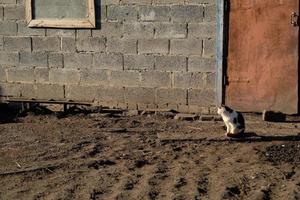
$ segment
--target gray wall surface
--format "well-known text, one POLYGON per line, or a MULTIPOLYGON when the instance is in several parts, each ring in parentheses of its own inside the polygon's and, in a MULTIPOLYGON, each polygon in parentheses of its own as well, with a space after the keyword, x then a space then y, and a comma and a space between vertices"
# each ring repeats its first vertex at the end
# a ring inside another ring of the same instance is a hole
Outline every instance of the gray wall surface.
POLYGON ((82 101, 91 101, 100 105, 142 110, 149 109, 175 109, 182 112, 193 112, 208 113, 215 112, 216 90, 215 86, 216 68, 216 60, 215 35, 216 11, 215 0, 104 0, 96 2, 97 29, 62 29, 28 28, 25 23, 24 0, 0 0, 0 95, 25 98, 67 100, 82 101))

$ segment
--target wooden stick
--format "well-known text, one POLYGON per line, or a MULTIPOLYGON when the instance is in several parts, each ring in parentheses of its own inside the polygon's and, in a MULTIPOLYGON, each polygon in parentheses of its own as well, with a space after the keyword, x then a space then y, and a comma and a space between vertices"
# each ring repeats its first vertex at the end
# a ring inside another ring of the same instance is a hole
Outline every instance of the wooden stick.
POLYGON ((50 166, 40 167, 30 168, 22 170, 7 172, 0 173, 0 177, 1 176, 16 175, 19 174, 31 172, 40 171, 47 171, 53 173, 54 171, 52 170, 56 168, 59 166, 52 165, 48 165, 50 166))

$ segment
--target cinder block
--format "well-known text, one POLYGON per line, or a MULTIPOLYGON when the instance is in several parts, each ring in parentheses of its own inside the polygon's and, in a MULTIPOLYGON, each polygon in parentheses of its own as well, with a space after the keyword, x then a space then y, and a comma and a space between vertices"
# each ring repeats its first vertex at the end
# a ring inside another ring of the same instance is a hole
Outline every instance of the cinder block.
POLYGON ((170 19, 170 7, 168 6, 160 6, 151 5, 147 6, 140 6, 139 9, 139 19, 142 21, 169 21, 170 19))
POLYGON ((24 6, 19 4, 20 5, 5 6, 4 9, 4 19, 7 20, 21 20, 25 18, 25 10, 24 6))
POLYGON ((155 90, 152 88, 133 87, 132 87, 128 88, 125 88, 125 102, 136 103, 153 104, 155 103, 155 90))
POLYGON ((71 37, 62 37, 61 40, 61 47, 63 52, 75 52, 76 50, 76 43, 75 38, 71 37))
POLYGON ((83 85, 107 85, 108 83, 108 72, 107 70, 97 69, 83 69, 85 70, 81 70, 80 75, 81 73, 80 83, 83 85))
POLYGON ((95 4, 96 6, 100 6, 111 5, 112 4, 113 5, 121 3, 120 2, 120 0, 95 0, 95 4))
POLYGON ((29 37, 4 37, 4 50, 9 51, 31 51, 31 38, 29 37))
POLYGON ((150 71, 149 71, 145 71, 141 72, 141 85, 145 87, 171 87, 171 73, 169 72, 150 71))
POLYGON ((21 95, 21 84, 13 83, 4 83, 0 84, 0 96, 7 96, 20 97, 21 95))
POLYGON ((79 38, 85 38, 92 37, 92 30, 90 29, 76 29, 76 37, 79 38))
POLYGON ((214 90, 208 89, 192 89, 188 90, 188 104, 190 105, 207 106, 212 106, 216 105, 216 101, 215 100, 216 94, 214 90))
POLYGON ((97 68, 104 69, 119 70, 123 70, 123 56, 120 54, 94 54, 94 67, 97 68))
POLYGON ((211 38, 211 37, 215 38, 216 36, 216 25, 211 23, 192 23, 188 24, 188 30, 189 34, 188 37, 191 38, 211 38))
POLYGON ((40 83, 49 83, 49 70, 48 68, 40 67, 36 67, 34 70, 35 82, 40 83))
POLYGON ((123 103, 125 102, 124 95, 124 88, 120 87, 113 87, 101 86, 103 87, 98 87, 96 93, 97 93, 96 98, 97 101, 103 102, 118 103, 123 103))
POLYGON ((215 72, 216 70, 216 60, 212 58, 205 58, 198 56, 192 56, 188 58, 188 71, 197 72, 215 72))
POLYGON ((163 23, 159 23, 155 25, 155 37, 158 38, 167 38, 171 39, 176 38, 186 38, 187 36, 187 25, 184 23, 177 23, 165 22, 163 23))
POLYGON ((32 37, 32 43, 33 51, 60 51, 61 43, 61 42, 60 38, 56 37, 32 37))
POLYGON ((127 4, 142 5, 148 5, 152 3, 150 0, 121 0, 120 3, 123 4, 127 4))
POLYGON ((47 37, 53 37, 57 36, 66 37, 75 37, 75 30, 73 29, 63 29, 59 28, 61 29, 53 28, 47 28, 47 29, 46 33, 47 37))
POLYGON ((217 2, 213 0, 185 0, 185 3, 188 4, 214 4, 217 2))
POLYGON ((169 50, 169 40, 165 39, 142 39, 138 41, 138 53, 145 54, 168 54, 169 50))
POLYGON ((15 0, 0 0, 0 4, 15 4, 18 2, 15 0))
POLYGON ((2 36, 0 36, 0 50, 3 50, 4 42, 4 37, 2 36))
POLYGON ((171 7, 171 15, 172 21, 177 22, 202 22, 204 17, 204 10, 203 6, 199 5, 185 5, 187 6, 179 5, 175 5, 171 7))
POLYGON ((186 71, 187 69, 187 61, 186 57, 180 56, 159 56, 155 58, 157 59, 156 60, 155 65, 156 70, 163 71, 186 71))
POLYGON ((153 0, 153 4, 157 4, 160 5, 161 4, 170 5, 175 4, 173 5, 184 4, 185 0, 153 0))
POLYGON ((116 87, 122 87, 126 86, 130 87, 139 86, 140 84, 140 76, 139 72, 135 71, 113 71, 111 72, 110 81, 110 85, 116 87))
POLYGON ((64 55, 64 67, 67 68, 75 68, 73 69, 82 68, 87 68, 91 67, 93 62, 93 58, 92 54, 80 53, 67 53, 65 54, 64 55))
POLYGON ((58 67, 62 68, 63 66, 63 55, 60 53, 49 53, 48 57, 49 61, 49 67, 58 67))
MULTIPOLYGON (((209 114, 217 115, 217 106, 216 105, 214 106, 208 107, 209 109, 209 114)), ((221 119, 217 119, 219 118, 215 117, 215 120, 218 121, 223 120, 221 119)))
POLYGON ((120 53, 133 54, 137 54, 137 40, 133 39, 120 39, 108 38, 107 43, 107 51, 111 53, 120 53))
POLYGON ((137 7, 135 6, 124 6, 116 5, 112 5, 107 7, 107 19, 110 21, 137 21, 137 7))
POLYGON ((7 21, 3 21, 1 22, 0 23, 0 35, 6 35, 13 36, 17 34, 17 24, 15 22, 7 21))
POLYGON ((153 38, 154 36, 154 26, 152 22, 146 22, 140 23, 142 22, 138 22, 134 23, 124 23, 124 38, 139 39, 148 38, 153 38))
POLYGON ((206 6, 205 9, 205 16, 204 21, 209 22, 215 22, 216 20, 216 5, 208 5, 210 6, 206 6))
POLYGON ((0 7, 0 21, 2 21, 4 16, 4 9, 1 5, 0 7))
POLYGON ((65 91, 66 99, 76 101, 92 102, 95 100, 96 96, 96 94, 97 88, 92 86, 84 86, 74 85, 70 85, 65 87, 65 91))
POLYGON ((36 87, 36 97, 37 99, 52 100, 63 100, 64 98, 64 86, 55 84, 36 84, 35 89, 36 87))
POLYGON ((154 68, 154 56, 148 55, 124 55, 124 69, 131 70, 153 70, 154 68))
POLYGON ((93 38, 89 37, 90 38, 78 38, 76 42, 77 49, 80 53, 82 51, 89 52, 105 52, 105 39, 103 38, 96 38, 98 37, 93 38))
POLYGON ((80 81, 80 74, 78 70, 72 69, 50 69, 49 74, 49 79, 50 83, 57 84, 64 84, 68 85, 73 84, 78 84, 80 81))
POLYGON ((14 82, 29 83, 33 83, 35 79, 34 76, 34 69, 31 67, 11 67, 7 69, 7 78, 8 82, 14 82))
POLYGON ((21 65, 30 66, 47 67, 47 54, 43 52, 31 52, 33 53, 27 52, 20 52, 20 63, 21 65))
POLYGON ((175 40, 171 40, 170 51, 171 54, 182 55, 197 55, 201 56, 202 54, 202 40, 194 39, 173 39, 175 40))
POLYGON ((173 74, 174 76, 174 87, 177 88, 196 88, 194 89, 204 88, 204 87, 206 83, 205 77, 203 73, 199 73, 195 72, 193 73, 187 72, 183 73, 177 72, 173 74))
POLYGON ((46 32, 44 28, 28 28, 26 23, 22 21, 18 21, 17 23, 18 29, 18 35, 21 36, 45 36, 46 32))
POLYGON ((17 65, 19 62, 19 55, 18 53, 14 53, 2 52, 0 50, 0 64, 2 64, 17 65))
POLYGON ((204 78, 205 76, 205 88, 210 89, 215 89, 216 87, 216 73, 205 73, 204 78))
POLYGON ((36 96, 35 85, 33 84, 26 84, 22 83, 21 86, 21 97, 24 98, 33 99, 31 98, 36 98, 36 96))
POLYGON ((205 39, 204 41, 204 45, 203 50, 204 48, 203 55, 205 57, 206 57, 210 58, 215 57, 216 53, 216 42, 214 38, 210 39, 205 39))
MULTIPOLYGON (((0 67, 0 82, 6 82, 7 81, 6 72, 6 68, 5 68, 1 66, 0 67)), ((0 90, 0 96, 1 94, 1 88, 0 90)))
POLYGON ((162 104, 187 104, 187 91, 183 89, 173 89, 169 88, 167 89, 158 89, 157 92, 157 103, 162 104))
POLYGON ((92 30, 92 36, 95 37, 102 37, 117 38, 121 38, 123 36, 124 32, 123 23, 117 22, 106 22, 101 24, 100 28, 92 30))

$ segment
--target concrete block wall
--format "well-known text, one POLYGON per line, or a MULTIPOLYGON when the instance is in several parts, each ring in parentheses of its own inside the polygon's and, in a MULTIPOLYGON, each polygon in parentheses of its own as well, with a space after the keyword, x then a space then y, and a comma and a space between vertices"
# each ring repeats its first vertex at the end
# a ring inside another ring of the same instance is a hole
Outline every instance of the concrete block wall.
POLYGON ((215 80, 216 76, 215 19, 216 11, 215 0, 96 0, 97 29, 71 29, 29 28, 25 25, 24 0, 0 0, 0 95, 26 98, 66 100, 94 102, 101 105, 143 110, 148 109, 174 109, 184 112, 196 112, 207 113, 214 112, 215 102, 215 80))

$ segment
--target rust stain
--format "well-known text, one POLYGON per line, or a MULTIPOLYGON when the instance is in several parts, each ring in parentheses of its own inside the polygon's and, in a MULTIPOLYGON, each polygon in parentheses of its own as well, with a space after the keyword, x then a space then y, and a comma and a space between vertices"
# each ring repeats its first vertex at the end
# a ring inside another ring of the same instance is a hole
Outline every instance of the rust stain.
POLYGON ((228 68, 226 73, 229 77, 229 84, 226 88, 226 94, 225 98, 226 104, 242 111, 260 111, 267 109, 289 113, 298 113, 298 27, 293 27, 290 23, 290 15, 293 11, 299 13, 299 0, 230 0, 231 8, 229 20, 228 68))

